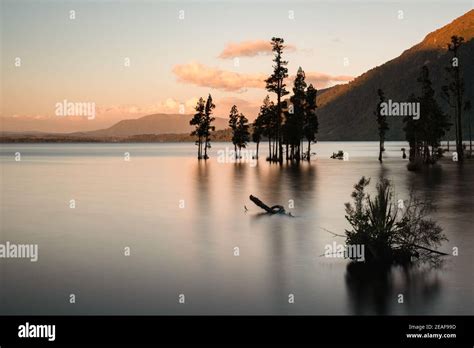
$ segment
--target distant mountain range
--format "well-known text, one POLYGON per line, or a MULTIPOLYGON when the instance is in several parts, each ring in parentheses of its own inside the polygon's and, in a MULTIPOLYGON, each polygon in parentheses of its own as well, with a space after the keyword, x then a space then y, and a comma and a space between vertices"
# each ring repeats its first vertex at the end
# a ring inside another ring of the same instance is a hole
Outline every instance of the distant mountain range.
MULTIPOLYGON (((171 134, 190 133, 193 128, 189 123, 193 115, 175 114, 154 114, 135 119, 123 120, 108 128, 94 131, 76 133, 72 133, 72 135, 82 135, 92 137, 124 137, 148 134, 171 134)), ((228 120, 217 117, 216 118, 213 124, 216 128, 216 130, 221 130, 228 127, 228 120)))
MULTIPOLYGON (((189 123, 193 115, 177 114, 154 114, 135 119, 123 120, 108 128, 92 131, 68 133, 24 132, 0 132, 0 142, 186 142, 196 140, 190 134, 193 128, 189 123)), ((229 121, 223 118, 216 117, 213 125, 217 128, 211 139, 215 141, 227 141, 231 138, 230 129, 226 129, 229 121)))
MULTIPOLYGON (((465 87, 465 99, 474 102, 474 9, 447 25, 427 35, 423 41, 407 50, 398 57, 368 71, 347 84, 339 85, 320 91, 318 98, 318 114, 320 126, 318 140, 378 140, 377 124, 373 113, 378 102, 377 89, 381 88, 387 98, 396 101, 406 101, 411 94, 420 95, 420 86, 417 79, 424 64, 430 68, 430 75, 437 99, 446 112, 452 116, 453 112, 441 97, 441 88, 446 82, 447 75, 445 68, 450 64, 451 56, 447 51, 447 45, 453 35, 464 37, 465 43, 461 48, 459 54, 460 67, 465 87)), ((63 134, 21 133, 4 132, 0 138, 2 142, 19 141, 56 141, 60 142, 75 141, 193 141, 189 134, 192 128, 189 124, 192 115, 154 114, 135 119, 123 120, 108 128, 92 131, 63 134)), ((390 129, 387 134, 387 140, 404 140, 402 117, 388 118, 390 129)), ((227 129, 228 120, 217 117, 214 123, 218 131, 213 138, 225 141, 230 140, 230 133, 227 129)), ((467 136, 469 118, 464 115, 464 132, 467 136)), ((373 45, 385 45, 389 42, 377 42, 373 45)))

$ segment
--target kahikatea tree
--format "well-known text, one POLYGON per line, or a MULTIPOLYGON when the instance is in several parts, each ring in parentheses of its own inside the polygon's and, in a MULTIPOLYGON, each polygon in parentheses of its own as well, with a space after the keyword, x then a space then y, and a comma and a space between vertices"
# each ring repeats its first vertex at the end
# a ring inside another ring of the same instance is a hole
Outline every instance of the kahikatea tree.
POLYGON ((464 42, 464 37, 452 36, 451 41, 448 45, 448 51, 453 53, 453 55, 450 66, 446 69, 450 79, 447 85, 443 87, 443 91, 448 98, 449 103, 455 111, 455 122, 456 144, 456 150, 459 162, 462 162, 464 157, 463 143, 462 120, 463 102, 464 86, 463 79, 460 73, 459 49, 464 42))
POLYGON ((211 132, 215 130, 215 127, 211 123, 216 119, 212 115, 213 110, 215 106, 212 101, 211 95, 209 95, 207 101, 202 98, 199 99, 195 108, 196 112, 190 121, 190 125, 195 126, 195 129, 191 132, 191 136, 197 137, 196 144, 198 147, 198 159, 208 159, 207 149, 211 147, 210 140, 211 132), (204 148, 204 155, 203 152, 203 146, 204 148))
POLYGON ((473 156, 472 155, 472 122, 471 115, 472 113, 470 112, 472 108, 470 100, 465 102, 464 110, 469 116, 468 122, 469 121, 468 125, 469 139, 469 157, 473 156))
POLYGON ((406 139, 410 145, 410 152, 408 169, 418 169, 421 164, 431 164, 435 163, 440 155, 439 148, 441 140, 449 129, 450 125, 447 115, 442 110, 435 98, 435 93, 432 86, 429 74, 429 70, 427 66, 423 66, 418 81, 421 86, 421 96, 417 98, 411 96, 410 101, 420 103, 420 116, 418 120, 413 119, 410 115, 404 118, 404 128, 406 139))
POLYGON ((266 88, 268 91, 276 94, 277 101, 276 108, 276 141, 277 149, 275 157, 270 156, 272 161, 278 161, 281 163, 283 160, 282 135, 281 129, 282 123, 282 97, 288 94, 284 80, 288 75, 288 70, 285 66, 289 63, 283 60, 282 56, 284 48, 284 39, 273 37, 271 41, 272 49, 274 56, 273 63, 274 61, 273 69, 273 73, 265 80, 266 84, 266 88))
POLYGON ((262 128, 262 135, 268 138, 268 144, 269 154, 267 160, 271 161, 274 153, 276 133, 276 109, 274 103, 270 101, 270 97, 267 95, 264 99, 257 118, 259 124, 262 128))
POLYGON ((259 145, 262 138, 262 136, 264 132, 265 123, 264 116, 262 116, 262 108, 261 106, 260 111, 260 112, 252 124, 252 141, 256 143, 256 154, 255 158, 258 159, 259 155, 259 145))
POLYGON ((303 132, 304 136, 308 142, 307 152, 305 158, 310 161, 311 152, 310 154, 311 142, 316 142, 316 135, 318 131, 319 124, 318 119, 316 112, 317 106, 317 91, 311 83, 306 91, 306 100, 304 109, 303 132))
POLYGON ((236 131, 235 138, 236 144, 239 151, 238 159, 239 158, 241 158, 241 150, 242 148, 246 148, 247 143, 249 142, 250 138, 248 119, 241 113, 240 113, 238 118, 236 131))
POLYGON ((293 89, 293 96, 290 97, 290 106, 285 113, 284 136, 287 147, 287 159, 299 161, 301 157, 301 142, 303 138, 303 127, 306 97, 305 88, 306 90, 305 74, 301 67, 300 67, 295 77, 293 89), (288 145, 290 149, 288 152, 288 145))
POLYGON ((382 162, 382 154, 385 150, 384 148, 385 134, 389 129, 387 121, 386 116, 382 115, 381 111, 382 107, 382 104, 386 102, 386 100, 382 89, 378 89, 377 92, 379 99, 376 109, 374 113, 378 124, 379 144, 379 155, 378 159, 381 164, 382 162))
POLYGON ((236 105, 232 105, 229 116, 229 121, 228 123, 232 133, 232 142, 234 146, 234 153, 237 158, 237 139, 236 137, 239 114, 238 109, 236 105))
POLYGON ((215 104, 213 104, 212 98, 210 94, 209 95, 205 105, 203 122, 202 123, 202 132, 204 139, 205 143, 204 152, 204 159, 208 160, 207 149, 211 148, 210 139, 211 131, 215 131, 215 126, 213 125, 212 124, 215 119, 212 115, 215 104))
POLYGON ((191 132, 191 136, 198 137, 195 143, 198 147, 198 159, 202 159, 202 142, 204 135, 202 126, 205 115, 204 110, 205 112, 205 102, 203 98, 200 98, 197 103, 195 108, 196 112, 193 117, 190 121, 190 125, 195 126, 195 129, 191 132))

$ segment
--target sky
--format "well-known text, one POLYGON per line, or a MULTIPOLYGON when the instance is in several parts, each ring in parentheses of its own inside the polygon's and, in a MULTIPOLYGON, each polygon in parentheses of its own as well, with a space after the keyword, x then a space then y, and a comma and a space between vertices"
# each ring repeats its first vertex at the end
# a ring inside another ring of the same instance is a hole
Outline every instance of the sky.
POLYGON ((1 130, 34 130, 60 132, 98 129, 109 126, 122 119, 133 118, 155 113, 191 114, 198 98, 211 94, 216 105, 215 116, 226 117, 233 103, 251 120, 257 115, 259 106, 266 94, 263 81, 272 71, 272 59, 269 42, 273 36, 284 38, 286 45, 284 56, 287 61, 290 77, 302 66, 308 80, 319 89, 347 82, 366 71, 400 55, 404 51, 419 42, 430 32, 447 24, 473 8, 471 1, 296 1, 125 1, 87 1, 1 0, 1 130), (56 116, 56 103, 64 101, 95 103, 96 113, 94 118, 56 116))

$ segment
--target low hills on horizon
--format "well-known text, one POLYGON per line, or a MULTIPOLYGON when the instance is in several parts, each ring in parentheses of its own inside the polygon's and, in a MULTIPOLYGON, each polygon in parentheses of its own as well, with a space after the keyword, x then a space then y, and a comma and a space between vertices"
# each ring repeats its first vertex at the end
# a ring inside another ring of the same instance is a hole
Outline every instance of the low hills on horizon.
MULTIPOLYGON (((93 131, 71 133, 71 135, 83 135, 93 137, 129 137, 141 135, 156 134, 154 135, 171 134, 189 134, 193 129, 189 122, 193 115, 179 114, 153 114, 134 119, 122 120, 110 127, 93 131)), ((217 130, 225 130, 228 126, 228 120, 216 116, 213 124, 217 130)))
MULTIPOLYGON (((459 52, 459 65, 464 81, 464 99, 474 102, 474 22, 474 9, 439 29, 430 33, 418 44, 406 50, 399 56, 377 67, 371 69, 347 84, 339 85, 318 92, 318 106, 319 132, 316 139, 323 141, 363 141, 378 140, 377 124, 374 114, 378 100, 377 89, 382 88, 387 99, 395 101, 407 101, 411 94, 420 95, 421 89, 417 79, 424 64, 429 68, 431 81, 436 93, 435 97, 446 113, 453 116, 453 111, 441 97, 441 87, 446 84, 447 73, 445 69, 450 63, 452 56, 446 49, 452 35, 463 36, 465 41, 459 52)), ((122 120, 110 127, 93 131, 57 134, 37 132, 4 132, 0 134, 0 142, 156 142, 195 141, 189 134, 193 128, 189 124, 192 115, 174 114, 154 114, 135 119, 122 120)), ((401 117, 388 117, 389 128, 386 136, 386 140, 404 140, 403 122, 401 117)), ((229 141, 231 137, 227 119, 217 116, 214 124, 217 128, 212 137, 213 141, 229 141)), ((463 125, 464 134, 467 139, 469 116, 464 112, 463 125)), ((454 129, 450 138, 454 138, 454 129)))
MULTIPOLYGON (((192 142, 196 139, 190 135, 193 128, 189 123, 192 115, 180 114, 153 114, 134 119, 130 119, 122 120, 107 128, 91 131, 67 133, 29 132, 10 132, 6 131, 0 133, 0 142, 26 142, 30 143, 39 142, 192 142)), ((228 128, 228 120, 216 116, 213 125, 217 128, 210 138, 214 141, 229 141, 231 138, 231 132, 228 128)))

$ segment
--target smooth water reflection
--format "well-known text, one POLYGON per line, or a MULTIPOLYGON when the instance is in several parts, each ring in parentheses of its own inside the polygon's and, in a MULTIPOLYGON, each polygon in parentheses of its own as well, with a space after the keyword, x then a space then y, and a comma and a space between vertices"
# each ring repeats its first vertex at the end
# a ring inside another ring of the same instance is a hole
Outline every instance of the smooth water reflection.
POLYGON ((447 160, 428 171, 416 174, 407 171, 399 150, 404 143, 388 143, 385 163, 381 166, 377 160, 377 143, 320 143, 313 147, 318 154, 314 161, 296 166, 270 164, 264 161, 265 152, 255 168, 247 163, 217 163, 216 152, 228 144, 214 144, 209 162, 196 161, 192 144, 143 144, 3 145, 1 151, 2 175, 1 192, 1 240, 22 243, 39 243, 40 255, 38 263, 21 260, 2 260, 0 264, 1 296, 0 312, 8 314, 468 314, 474 311, 472 257, 474 249, 472 206, 474 194, 473 163, 468 161, 461 167, 447 160), (326 244, 345 241, 324 230, 342 233, 348 225, 344 218, 344 203, 349 201, 353 185, 363 174, 375 181, 382 176, 393 180, 398 198, 407 198, 413 188, 421 198, 432 200, 438 208, 433 217, 439 221, 449 239, 442 249, 449 252, 455 246, 460 248, 459 256, 449 258, 442 269, 393 269, 381 273, 352 268, 345 260, 320 257, 326 244), (247 198, 252 193, 269 204, 295 205, 290 210, 295 217, 265 215, 247 198), (330 160, 328 155, 340 149, 350 152, 350 161, 330 160), (78 300, 73 307, 68 302, 69 293, 76 293, 78 300), (22 153, 22 162, 15 162, 11 155, 18 150, 22 153), (177 298, 181 292, 186 295, 186 305, 180 305, 177 298), (77 209, 69 209, 68 203, 73 198, 77 200, 77 209), (127 257, 122 254, 125 246, 130 246, 132 255, 127 257), (131 152, 131 162, 123 161, 123 152, 131 152), (295 294, 295 304, 288 304, 289 293, 295 294), (404 305, 397 302, 399 293, 404 293, 404 305), (234 247, 239 247, 240 256, 234 256, 234 247))

